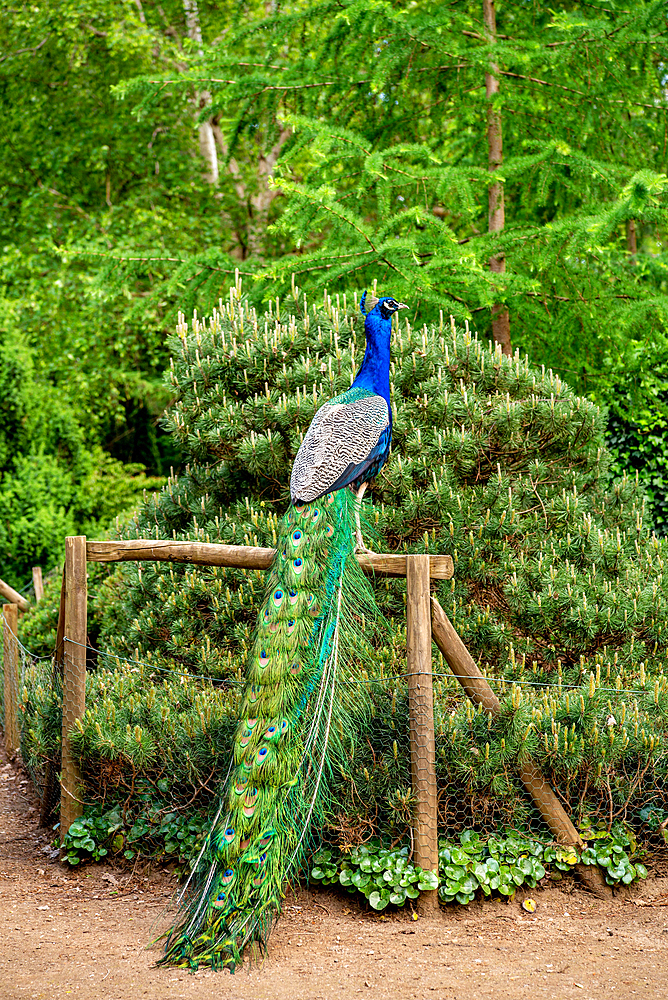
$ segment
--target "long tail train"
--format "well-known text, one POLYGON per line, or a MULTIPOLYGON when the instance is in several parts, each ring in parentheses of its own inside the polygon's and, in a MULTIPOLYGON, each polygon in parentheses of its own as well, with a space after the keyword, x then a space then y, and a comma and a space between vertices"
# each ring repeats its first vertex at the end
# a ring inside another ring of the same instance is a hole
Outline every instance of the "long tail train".
POLYGON ((349 489, 341 489, 312 503, 292 505, 283 519, 275 558, 248 665, 239 726, 235 736, 233 758, 219 808, 189 882, 181 895, 178 922, 168 933, 161 963, 196 968, 201 964, 235 971, 249 942, 264 943, 281 908, 284 881, 297 873, 307 848, 326 811, 328 778, 341 750, 342 739, 352 731, 352 720, 365 712, 357 695, 355 704, 338 681, 353 665, 342 662, 343 649, 349 652, 360 636, 359 615, 374 619, 375 600, 353 554, 357 500, 349 489))

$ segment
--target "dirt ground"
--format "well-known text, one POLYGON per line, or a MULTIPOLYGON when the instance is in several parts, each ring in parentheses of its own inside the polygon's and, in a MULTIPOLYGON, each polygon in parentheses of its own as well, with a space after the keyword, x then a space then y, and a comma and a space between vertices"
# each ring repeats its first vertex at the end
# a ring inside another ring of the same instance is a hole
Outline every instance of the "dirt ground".
POLYGON ((668 998, 668 878, 656 878, 617 895, 613 902, 600 902, 571 883, 531 892, 539 907, 533 915, 522 910, 519 894, 512 903, 498 901, 442 910, 438 919, 413 918, 407 911, 386 916, 369 912, 348 897, 322 892, 301 892, 286 899, 285 911, 271 937, 266 959, 233 975, 203 971, 194 974, 152 967, 157 953, 145 948, 164 922, 165 910, 177 883, 172 871, 131 871, 97 864, 70 871, 52 856, 48 838, 38 829, 36 804, 24 772, 0 760, 0 1000, 57 1000, 70 996, 82 1000, 163 1000, 214 998, 218 1000, 346 1000, 360 996, 377 1000, 503 1000, 517 997, 598 1000, 668 998))

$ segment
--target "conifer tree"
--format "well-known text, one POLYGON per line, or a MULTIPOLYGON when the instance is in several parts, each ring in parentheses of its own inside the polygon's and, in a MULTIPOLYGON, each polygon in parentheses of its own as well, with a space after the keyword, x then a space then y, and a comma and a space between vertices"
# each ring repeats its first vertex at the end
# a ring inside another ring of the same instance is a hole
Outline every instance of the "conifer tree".
MULTIPOLYGON (((181 81, 168 77, 174 90, 206 80, 231 152, 249 131, 292 129, 276 167, 285 210, 277 223, 295 250, 261 272, 285 291, 294 272, 305 289, 326 284, 331 289, 380 278, 432 319, 440 308, 487 331, 493 304, 510 309, 517 345, 564 372, 588 392, 594 379, 634 363, 634 340, 663 351, 665 323, 661 260, 665 217, 665 114, 661 54, 666 32, 663 4, 646 0, 623 10, 572 3, 555 12, 547 5, 496 5, 496 35, 485 22, 483 0, 466 0, 445 6, 426 2, 406 6, 325 1, 277 10, 260 22, 246 22, 224 43, 206 51, 201 64, 181 81), (504 191, 505 229, 497 218, 487 235, 488 189, 498 204, 504 191), (503 129, 503 167, 490 172, 501 152, 486 145, 486 122, 498 139, 503 129), (632 221, 642 240, 632 255, 627 250, 626 230, 632 221), (507 261, 507 274, 487 270, 490 259, 507 261)), ((209 248, 180 271, 180 278, 209 273, 211 293, 220 283, 221 253, 209 248)), ((125 84, 125 92, 148 109, 159 84, 140 78, 125 84)))

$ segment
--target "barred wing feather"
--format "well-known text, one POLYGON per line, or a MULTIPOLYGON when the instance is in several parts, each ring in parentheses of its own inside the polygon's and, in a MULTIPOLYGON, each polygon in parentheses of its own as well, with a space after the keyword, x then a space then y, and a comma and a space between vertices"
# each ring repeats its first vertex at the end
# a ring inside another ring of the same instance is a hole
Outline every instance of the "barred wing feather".
POLYGON ((388 406, 384 398, 375 394, 354 394, 357 398, 346 400, 354 391, 342 395, 323 405, 316 413, 297 454, 291 476, 291 495, 294 501, 311 502, 358 479, 366 466, 373 464, 381 438, 386 439, 390 421, 388 406))

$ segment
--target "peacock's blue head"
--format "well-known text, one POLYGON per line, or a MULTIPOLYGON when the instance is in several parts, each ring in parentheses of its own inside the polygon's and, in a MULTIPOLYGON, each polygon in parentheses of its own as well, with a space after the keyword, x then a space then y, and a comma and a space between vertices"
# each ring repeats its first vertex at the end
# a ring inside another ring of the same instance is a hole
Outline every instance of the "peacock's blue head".
POLYGON ((360 303, 360 309, 363 315, 368 316, 375 312, 381 316, 384 320, 389 320, 394 313, 400 309, 408 308, 407 304, 397 301, 393 296, 376 297, 365 290, 360 303))

